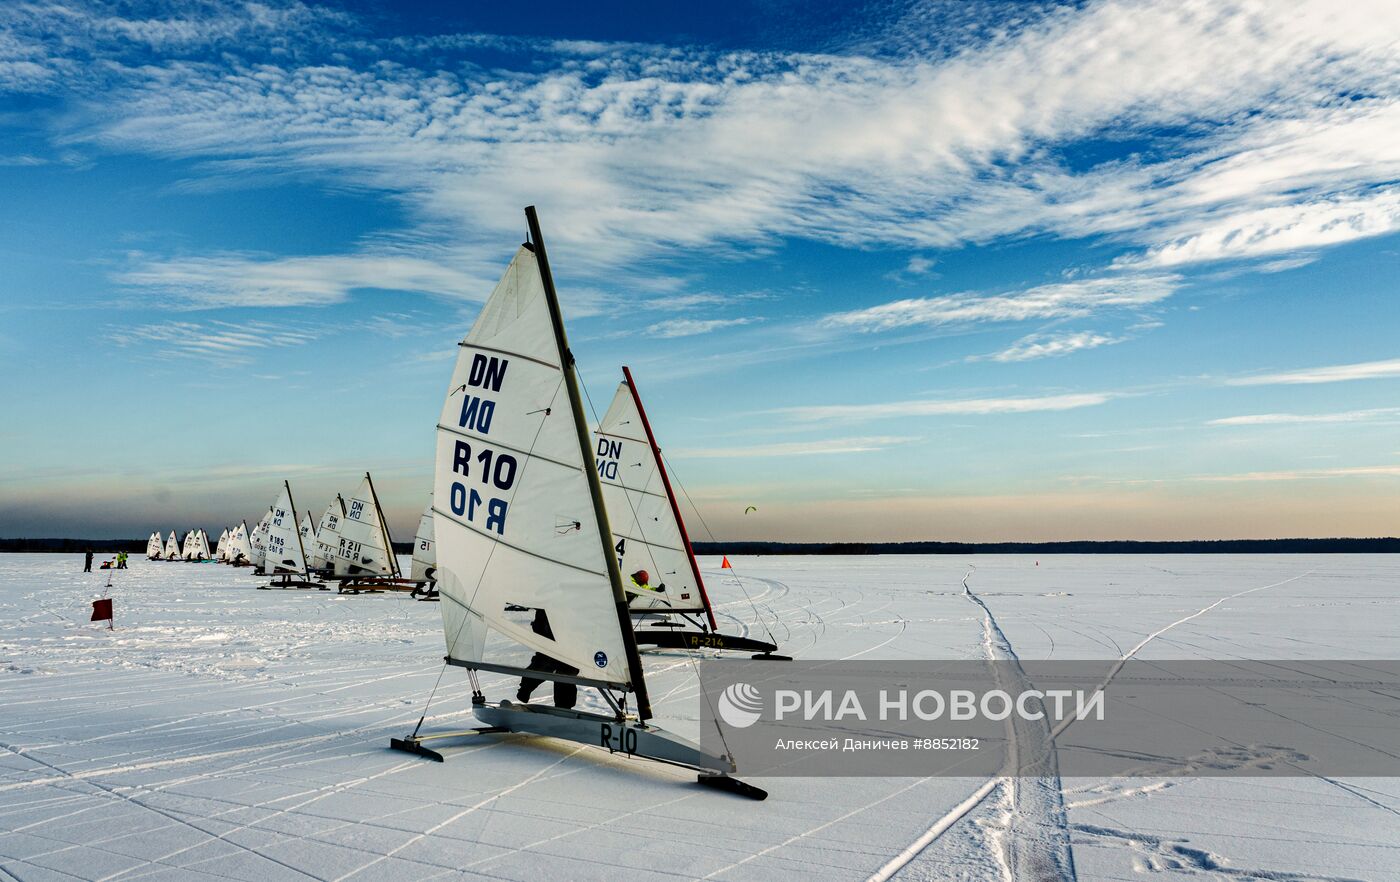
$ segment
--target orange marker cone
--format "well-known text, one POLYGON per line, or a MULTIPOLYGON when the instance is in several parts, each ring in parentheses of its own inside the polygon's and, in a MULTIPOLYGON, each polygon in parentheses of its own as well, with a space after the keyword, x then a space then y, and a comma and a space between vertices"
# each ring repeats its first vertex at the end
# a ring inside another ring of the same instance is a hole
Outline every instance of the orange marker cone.
POLYGON ((723 556, 721 567, 723 569, 732 569, 732 566, 728 560, 727 556, 723 556))

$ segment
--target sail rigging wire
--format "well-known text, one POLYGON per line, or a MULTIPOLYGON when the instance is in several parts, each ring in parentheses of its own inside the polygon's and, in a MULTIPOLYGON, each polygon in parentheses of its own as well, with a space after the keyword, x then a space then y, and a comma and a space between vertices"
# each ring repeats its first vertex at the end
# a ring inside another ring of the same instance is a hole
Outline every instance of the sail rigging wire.
MULTIPOLYGON (((526 414, 543 413, 523 462, 520 467, 520 479, 515 482, 510 490, 509 503, 513 503, 516 495, 523 484, 524 473, 534 459, 533 454, 545 424, 552 411, 560 389, 564 383, 564 375, 561 369, 559 382, 550 397, 550 405, 544 409, 530 412, 526 414)), ((487 573, 496 549, 501 546, 494 542, 490 547, 471 595, 467 602, 468 615, 463 617, 448 645, 449 649, 456 645, 462 631, 471 620, 470 611, 487 573)), ((442 678, 450 664, 445 657, 444 662, 424 707, 423 713, 413 733, 415 737, 426 716, 442 678)), ((475 695, 481 694, 477 680, 477 671, 468 667, 469 677, 475 695)), ((451 595, 442 595, 450 601, 451 595)))
MULTIPOLYGON (((673 464, 668 459, 669 471, 687 500, 710 541, 715 542, 715 538, 698 507, 693 501, 675 469, 673 464)), ((732 562, 730 568, 736 583, 740 588, 751 607, 759 624, 763 627, 771 642, 777 643, 777 639, 769 628, 757 605, 749 594, 732 562)), ((773 616, 777 621, 777 615, 775 611, 773 616)))
MULTIPOLYGON (((711 718, 726 752, 732 755, 732 751, 727 742, 723 729, 719 724, 720 717, 708 691, 703 688, 703 682, 699 671, 698 660, 699 648, 682 648, 690 662, 697 681, 701 681, 700 693, 705 699, 711 712, 711 718)), ((647 542, 644 527, 625 485, 622 485, 623 493, 633 517, 633 522, 641 536, 643 543, 647 542)), ((579 372, 578 381, 586 399, 595 424, 601 426, 601 422, 586 383, 579 372)), ((659 453, 652 447, 653 455, 659 457, 659 453)))

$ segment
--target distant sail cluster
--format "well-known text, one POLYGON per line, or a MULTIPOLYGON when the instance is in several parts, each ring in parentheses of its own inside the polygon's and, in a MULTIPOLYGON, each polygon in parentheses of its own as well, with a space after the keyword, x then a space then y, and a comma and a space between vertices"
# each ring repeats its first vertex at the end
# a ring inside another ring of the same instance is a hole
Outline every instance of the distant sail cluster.
MULTIPOLYGON (((149 538, 146 554, 147 558, 153 560, 163 560, 201 562, 212 560, 207 532, 201 529, 194 529, 186 532, 183 541, 179 539, 176 531, 172 530, 167 540, 163 541, 159 532, 153 532, 149 538)), ((219 539, 219 549, 223 549, 227 537, 226 532, 219 539)))
POLYGON ((251 530, 246 520, 233 527, 224 527, 212 552, 206 531, 199 529, 188 530, 182 543, 173 530, 165 542, 158 531, 150 534, 146 555, 148 559, 219 563, 251 568, 256 575, 295 578, 297 582, 285 582, 283 586, 310 586, 318 579, 348 582, 371 587, 378 583, 431 584, 435 572, 434 537, 431 502, 422 514, 414 544, 411 578, 403 579, 388 525, 380 506, 371 476, 367 473, 349 499, 339 494, 327 504, 317 523, 309 512, 297 510, 289 482, 285 480, 275 500, 251 530))

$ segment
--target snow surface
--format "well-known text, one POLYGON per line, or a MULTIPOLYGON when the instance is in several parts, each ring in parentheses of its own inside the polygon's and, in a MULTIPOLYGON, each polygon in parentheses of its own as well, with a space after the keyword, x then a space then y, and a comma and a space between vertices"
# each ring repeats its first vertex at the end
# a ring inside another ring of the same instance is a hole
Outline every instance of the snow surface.
MULTIPOLYGON (((264 580, 220 565, 132 560, 132 570, 114 573, 116 631, 88 621, 89 601, 103 594, 107 573, 84 574, 74 555, 0 555, 0 879, 513 879, 963 879, 996 880, 1187 878, 1262 880, 1400 879, 1400 782, 1394 779, 1256 778, 1023 779, 766 779, 770 800, 759 804, 697 787, 689 773, 562 742, 521 737, 483 739, 441 765, 387 750, 388 737, 411 731, 441 674, 424 729, 471 726, 467 677, 444 666, 439 608, 398 594, 347 596, 311 591, 254 591, 264 580)), ((1136 647, 1143 658, 1396 658, 1400 647, 1400 559, 1383 556, 1202 556, 907 557, 733 558, 740 580, 702 561, 725 631, 762 635, 765 621, 788 653, 810 659, 1080 658, 1111 662, 1136 647)), ((699 703, 690 660, 683 653, 647 654, 648 683, 663 726, 695 738, 699 703)), ((502 698, 515 686, 507 677, 484 676, 487 695, 502 698)))

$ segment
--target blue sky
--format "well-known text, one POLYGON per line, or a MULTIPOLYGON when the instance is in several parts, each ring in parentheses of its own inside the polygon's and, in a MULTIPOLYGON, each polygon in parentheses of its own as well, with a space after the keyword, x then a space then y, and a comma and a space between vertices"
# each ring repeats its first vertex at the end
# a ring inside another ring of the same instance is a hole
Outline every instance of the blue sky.
POLYGON ((719 538, 826 539, 1186 538, 1400 534, 1400 259, 1400 12, 1393 3, 1267 5, 1152 3, 742 3, 726 6, 532 4, 530 17, 496 4, 210 3, 9 3, 0 8, 0 405, 0 535, 124 536, 255 517, 289 477, 300 507, 316 510, 370 469, 399 536, 408 538, 430 484, 432 429, 459 340, 524 234, 522 206, 538 205, 584 380, 601 412, 625 363, 631 365, 673 469, 719 538))

